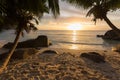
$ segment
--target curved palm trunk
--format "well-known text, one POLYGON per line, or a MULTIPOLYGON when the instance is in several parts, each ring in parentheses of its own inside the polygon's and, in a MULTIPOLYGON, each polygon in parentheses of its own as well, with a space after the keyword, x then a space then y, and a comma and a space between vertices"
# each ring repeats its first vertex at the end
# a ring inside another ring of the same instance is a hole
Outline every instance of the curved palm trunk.
POLYGON ((7 57, 6 56, 5 60, 0 68, 0 75, 2 72, 6 67, 9 62, 9 61, 15 50, 17 46, 18 42, 19 39, 22 32, 22 29, 20 29, 17 34, 15 39, 14 42, 13 46, 10 50, 7 57))
POLYGON ((108 16, 105 16, 103 17, 106 22, 110 27, 118 36, 119 38, 120 36, 120 30, 113 24, 112 23, 107 17, 108 16))

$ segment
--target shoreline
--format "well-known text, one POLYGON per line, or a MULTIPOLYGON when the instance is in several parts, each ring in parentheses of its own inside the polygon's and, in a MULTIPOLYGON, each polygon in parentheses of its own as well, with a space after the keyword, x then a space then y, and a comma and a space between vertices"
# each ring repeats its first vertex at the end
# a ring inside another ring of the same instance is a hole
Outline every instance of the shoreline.
POLYGON ((80 80, 78 79, 87 80, 120 80, 120 64, 119 66, 120 60, 120 53, 115 52, 111 51, 92 50, 79 50, 67 49, 61 48, 63 49, 53 48, 40 48, 37 53, 29 58, 17 61, 11 62, 9 64, 2 74, 0 74, 0 80, 10 79, 15 80, 32 80, 30 79, 37 80, 47 80, 45 79, 54 80, 75 80, 80 80), (80 57, 80 54, 85 52, 96 52, 104 56, 106 62, 104 63, 95 63, 90 60, 83 58, 80 57), (53 54, 49 55, 45 54, 42 55, 42 52, 46 50, 54 50, 58 52, 58 54, 53 54))
MULTIPOLYGON (((67 50, 67 52, 69 52, 70 53, 70 51, 71 51, 76 54, 76 52, 91 52, 91 51, 97 51, 97 52, 101 52, 102 51, 102 52, 116 52, 114 50, 111 49, 110 50, 105 49, 105 50, 102 50, 102 49, 100 50, 99 49, 71 49, 71 48, 68 48, 66 47, 66 48, 62 48, 62 47, 49 46, 49 47, 38 47, 38 48, 34 48, 41 52, 41 49, 43 49, 43 50, 52 49, 52 50, 56 50, 61 53, 62 52, 63 54, 64 50, 67 50), (69 51, 69 50, 71 50, 69 51), (74 51, 76 51, 74 52, 74 51), (62 51, 63 50, 63 51, 62 51), (60 51, 61 51, 61 52, 60 51)), ((6 49, 6 48, 0 48, 0 55, 1 53, 4 53, 9 51, 9 49, 6 49)), ((18 48, 18 51, 19 49, 27 49, 27 48, 18 48)), ((28 48, 29 49, 29 48, 28 48)), ((66 52, 66 51, 65 51, 66 52)))

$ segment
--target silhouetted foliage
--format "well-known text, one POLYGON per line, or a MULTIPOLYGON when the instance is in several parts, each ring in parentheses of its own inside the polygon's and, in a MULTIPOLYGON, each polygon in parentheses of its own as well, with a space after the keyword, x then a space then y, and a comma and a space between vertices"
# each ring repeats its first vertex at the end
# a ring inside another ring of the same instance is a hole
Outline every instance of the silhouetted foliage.
POLYGON ((35 24, 39 24, 38 19, 42 17, 44 13, 47 13, 52 12, 55 17, 56 18, 59 13, 59 4, 58 0, 0 0, 0 30, 5 29, 10 29, 8 28, 16 29, 16 37, 14 41, 13 46, 9 52, 9 53, 4 62, 1 68, 0 67, 0 72, 2 72, 4 68, 5 68, 9 61, 12 55, 15 50, 16 46, 17 48, 18 41, 21 35, 23 35, 23 31, 25 30, 28 34, 32 29, 34 31, 38 29, 35 26, 35 24))
POLYGON ((93 15, 94 19, 93 17, 93 22, 94 20, 96 24, 96 20, 99 19, 103 20, 104 19, 107 23, 116 33, 120 38, 120 33, 119 35, 120 31, 116 26, 112 24, 110 20, 108 19, 107 14, 109 11, 113 11, 119 9, 120 7, 120 0, 63 0, 68 2, 69 2, 69 3, 74 5, 78 7, 81 7, 85 9, 89 9, 89 10, 86 16, 90 16, 93 15))

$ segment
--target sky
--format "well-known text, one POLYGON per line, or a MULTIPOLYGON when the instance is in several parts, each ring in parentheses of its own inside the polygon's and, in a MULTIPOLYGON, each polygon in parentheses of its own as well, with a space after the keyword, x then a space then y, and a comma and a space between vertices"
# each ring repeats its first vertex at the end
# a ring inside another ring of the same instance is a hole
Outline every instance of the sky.
MULTIPOLYGON (((43 18, 40 20, 40 24, 38 25, 38 29, 41 30, 108 30, 110 29, 108 25, 107 25, 105 21, 98 20, 96 24, 95 26, 95 24, 92 20, 93 17, 92 16, 90 17, 86 17, 87 11, 89 10, 85 10, 81 8, 78 8, 72 5, 65 2, 60 1, 60 14, 56 20, 55 18, 54 20, 53 15, 49 14, 44 14, 43 18)), ((114 25, 116 25, 119 29, 120 25, 120 11, 116 11, 112 12, 109 12, 107 16, 108 16, 108 17, 114 25)))

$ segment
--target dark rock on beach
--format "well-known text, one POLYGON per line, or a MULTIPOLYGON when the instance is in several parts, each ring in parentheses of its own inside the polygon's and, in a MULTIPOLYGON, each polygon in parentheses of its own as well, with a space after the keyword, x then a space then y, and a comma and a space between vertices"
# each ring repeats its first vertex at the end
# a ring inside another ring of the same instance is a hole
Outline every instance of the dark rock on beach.
POLYGON ((97 37, 103 37, 103 35, 97 35, 97 37))
POLYGON ((58 52, 54 50, 46 50, 41 53, 43 54, 58 54, 58 52))
MULTIPOLYGON (((25 48, 27 49, 19 49, 14 52, 11 58, 11 60, 14 60, 25 59, 29 57, 37 52, 37 49, 33 48, 27 48, 29 49, 25 48)), ((5 53, 1 54, 0 55, 0 61, 3 61, 6 57, 8 54, 8 52, 5 53)))
POLYGON ((103 39, 116 40, 120 40, 120 36, 119 38, 118 35, 112 30, 107 31, 104 35, 103 38, 103 39))
POLYGON ((100 55, 99 53, 93 52, 89 52, 87 53, 83 53, 79 56, 82 57, 84 57, 96 63, 104 63, 105 61, 105 60, 104 56, 100 55))
POLYGON ((97 37, 102 37, 103 39, 114 40, 120 40, 120 37, 112 30, 107 31, 104 35, 97 35, 97 37))
MULTIPOLYGON (((18 44, 17 48, 32 48, 43 47, 47 47, 52 44, 50 43, 47 36, 43 35, 42 35, 40 36, 39 36, 35 39, 31 39, 26 41, 20 42, 18 44)), ((10 43, 10 42, 6 44, 2 47, 5 48, 11 48, 13 45, 13 43, 10 43)))

